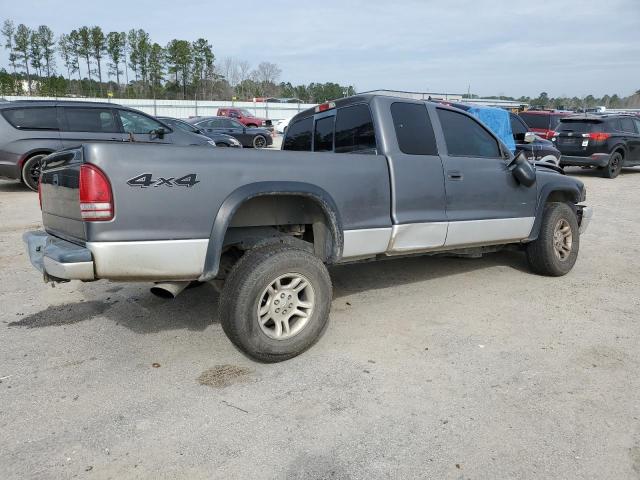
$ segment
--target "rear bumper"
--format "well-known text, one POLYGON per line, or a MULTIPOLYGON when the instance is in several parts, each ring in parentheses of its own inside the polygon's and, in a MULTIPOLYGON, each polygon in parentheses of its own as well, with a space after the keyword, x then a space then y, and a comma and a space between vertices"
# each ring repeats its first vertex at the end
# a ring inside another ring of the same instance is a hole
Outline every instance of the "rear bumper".
POLYGON ((26 245, 30 261, 34 267, 43 273, 45 281, 56 280, 77 280, 90 281, 95 279, 93 258, 90 250, 85 247, 51 236, 42 231, 26 232, 22 237, 26 245))
POLYGON ((608 165, 610 157, 610 154, 604 153, 597 153, 590 156, 576 156, 562 155, 560 159, 560 166, 590 166, 603 167, 608 165))

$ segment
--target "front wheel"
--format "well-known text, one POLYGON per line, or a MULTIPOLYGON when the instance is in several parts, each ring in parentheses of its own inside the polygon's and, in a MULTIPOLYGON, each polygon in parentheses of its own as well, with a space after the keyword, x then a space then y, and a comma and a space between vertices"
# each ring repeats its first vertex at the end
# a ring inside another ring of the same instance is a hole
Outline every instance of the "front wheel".
POLYGON ((267 144, 267 142, 266 138, 262 135, 256 135, 253 140, 253 147, 256 148, 265 148, 267 144))
POLYGON ((47 155, 43 154, 35 155, 31 157, 24 163, 22 171, 22 180, 25 185, 33 191, 37 191, 41 168, 41 160, 47 155))
POLYGON ((614 152, 610 157, 608 165, 603 168, 602 173, 603 177, 612 179, 617 177, 621 171, 623 163, 623 159, 622 155, 618 152, 614 152))
POLYGON ((231 341, 242 351, 255 360, 271 363, 286 360, 299 355, 316 343, 327 326, 332 297, 332 285, 327 269, 321 260, 311 253, 288 245, 278 244, 249 250, 234 266, 226 279, 220 299, 219 312, 223 329, 231 341))
POLYGON ((545 206, 539 234, 537 239, 527 245, 526 250, 528 262, 533 272, 543 275, 552 276, 561 276, 567 274, 573 267, 576 261, 579 249, 579 229, 576 215, 570 206, 565 203, 558 203, 552 202, 545 206))

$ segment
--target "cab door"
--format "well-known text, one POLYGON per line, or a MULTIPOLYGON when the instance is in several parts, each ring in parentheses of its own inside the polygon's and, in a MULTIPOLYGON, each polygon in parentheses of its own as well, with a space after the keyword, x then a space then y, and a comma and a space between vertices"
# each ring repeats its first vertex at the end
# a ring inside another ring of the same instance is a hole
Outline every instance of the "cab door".
POLYGON ((444 166, 447 216, 449 224, 445 245, 453 247, 512 242, 528 237, 534 222, 537 192, 536 186, 528 187, 518 184, 509 167, 511 156, 492 133, 474 118, 464 112, 438 107, 436 111, 439 125, 439 148, 444 166))
POLYGON ((389 118, 383 119, 378 123, 384 127, 392 125, 392 130, 387 132, 386 138, 395 139, 395 143, 391 140, 386 147, 393 187, 392 216, 394 225, 390 248, 391 253, 437 249, 445 244, 448 222, 445 206, 445 185, 442 160, 439 155, 434 131, 427 104, 423 102, 399 101, 385 101, 390 103, 387 108, 379 109, 385 116, 389 111, 389 118))

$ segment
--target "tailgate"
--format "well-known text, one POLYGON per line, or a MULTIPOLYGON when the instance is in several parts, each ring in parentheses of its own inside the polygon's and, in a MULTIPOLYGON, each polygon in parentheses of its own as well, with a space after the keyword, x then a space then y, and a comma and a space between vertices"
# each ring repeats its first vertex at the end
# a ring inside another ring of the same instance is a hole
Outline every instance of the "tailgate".
POLYGON ((43 160, 41 172, 40 191, 44 226, 46 231, 56 236, 80 243, 84 243, 86 236, 85 224, 82 220, 80 208, 79 189, 80 166, 83 162, 83 154, 82 147, 78 147, 51 154, 43 160))

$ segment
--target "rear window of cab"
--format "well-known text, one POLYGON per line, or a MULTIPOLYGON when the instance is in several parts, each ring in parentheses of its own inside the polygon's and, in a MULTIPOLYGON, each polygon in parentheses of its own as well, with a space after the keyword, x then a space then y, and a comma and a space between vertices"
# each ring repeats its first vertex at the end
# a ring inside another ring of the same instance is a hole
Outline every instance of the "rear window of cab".
POLYGON ((350 106, 339 108, 333 114, 316 119, 312 116, 297 120, 289 126, 283 144, 283 150, 306 151, 333 151, 337 153, 376 153, 376 138, 370 110, 367 104, 357 104, 350 106))

